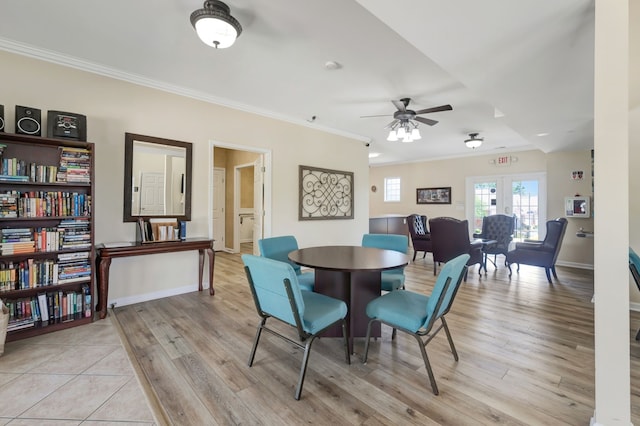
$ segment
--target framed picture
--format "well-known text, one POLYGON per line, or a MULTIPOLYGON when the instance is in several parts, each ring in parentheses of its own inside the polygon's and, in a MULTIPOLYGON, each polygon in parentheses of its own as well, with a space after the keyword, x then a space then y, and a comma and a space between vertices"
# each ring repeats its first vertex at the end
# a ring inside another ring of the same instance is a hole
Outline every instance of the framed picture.
POLYGON ((417 188, 416 200, 417 204, 451 204, 451 187, 440 187, 436 188, 417 188))
POLYGON ((299 165, 299 220, 321 220, 354 219, 354 214, 354 176, 352 172, 333 170, 299 165))

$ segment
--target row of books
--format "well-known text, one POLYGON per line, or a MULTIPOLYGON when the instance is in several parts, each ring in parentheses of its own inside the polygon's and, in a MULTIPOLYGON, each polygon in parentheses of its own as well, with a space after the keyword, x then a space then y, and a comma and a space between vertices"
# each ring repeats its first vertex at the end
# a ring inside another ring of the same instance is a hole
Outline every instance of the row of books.
POLYGON ((61 152, 60 157, 60 165, 57 176, 57 180, 61 182, 74 183, 90 183, 91 159, 89 150, 81 148, 64 147, 60 147, 61 152))
POLYGON ((40 260, 28 259, 24 261, 16 262, 9 262, 0 264, 0 292, 38 288, 81 281, 86 281, 90 279, 92 271, 92 267, 90 257, 90 252, 78 252, 74 253, 62 253, 58 255, 57 261, 50 259, 40 260))
POLYGON ((0 180, 7 181, 38 182, 55 183, 57 178, 58 166, 42 165, 34 163, 27 163, 23 160, 20 160, 16 158, 3 158, 0 162, 0 180))
POLYGON ((50 191, 30 191, 26 192, 14 191, 8 191, 0 195, 0 217, 40 217, 63 216, 72 216, 79 217, 91 215, 91 195, 74 192, 50 191))
POLYGON ((34 297, 12 300, 7 302, 10 316, 7 331, 13 331, 39 325, 44 325, 70 321, 85 317, 90 317, 92 312, 91 305, 92 301, 89 285, 84 285, 80 291, 69 291, 65 292, 61 291, 41 293, 34 297))
POLYGON ((91 235, 89 219, 67 219, 60 222, 57 227, 41 228, 5 228, 0 230, 0 255, 11 255, 38 252, 47 252, 71 249, 81 250, 91 247, 91 235))

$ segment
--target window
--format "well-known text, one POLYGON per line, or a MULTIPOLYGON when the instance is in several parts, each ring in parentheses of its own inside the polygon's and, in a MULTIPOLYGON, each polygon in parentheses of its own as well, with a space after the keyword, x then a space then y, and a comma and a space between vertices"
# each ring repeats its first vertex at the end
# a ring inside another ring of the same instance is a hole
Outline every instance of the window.
POLYGON ((399 177, 384 178, 384 202, 400 202, 400 185, 401 181, 399 177))

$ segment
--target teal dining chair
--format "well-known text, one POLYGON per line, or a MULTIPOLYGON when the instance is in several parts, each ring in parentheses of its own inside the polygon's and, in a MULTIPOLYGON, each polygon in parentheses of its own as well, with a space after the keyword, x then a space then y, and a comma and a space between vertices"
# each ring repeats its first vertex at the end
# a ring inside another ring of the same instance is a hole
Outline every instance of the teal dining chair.
MULTIPOLYGON (((404 254, 408 254, 408 247, 409 243, 408 236, 396 234, 364 234, 362 240, 362 246, 398 251, 404 254)), ((405 275, 404 276, 404 266, 388 270, 382 271, 381 280, 381 289, 388 292, 400 289, 404 289, 405 275)))
POLYGON ((298 250, 298 244, 296 238, 291 235, 267 238, 258 240, 258 244, 261 255, 271 259, 289 263, 293 268, 298 278, 299 285, 303 290, 312 291, 314 290, 315 275, 312 271, 303 273, 300 266, 288 259, 288 255, 291 251, 298 250))
MULTIPOLYGON (((636 252, 629 246, 629 265, 630 271, 635 282, 640 291, 640 258, 636 252)), ((640 340, 640 328, 636 335, 635 340, 640 340)))
POLYGON ((447 262, 439 274, 430 296, 409 291, 393 291, 373 300, 367 305, 366 312, 370 320, 368 324, 363 362, 366 363, 369 349, 371 328, 373 323, 377 321, 413 336, 418 341, 424 362, 434 394, 438 396, 438 389, 428 357, 426 350, 426 346, 437 334, 440 330, 444 329, 455 361, 459 360, 445 317, 450 309, 467 269, 468 254, 463 254, 447 262), (439 319, 441 323, 438 328, 432 331, 435 324, 439 319), (426 340, 422 340, 426 335, 426 340))
POLYGON ((250 288, 258 314, 261 318, 256 334, 248 363, 250 368, 253 364, 258 344, 263 330, 272 334, 299 348, 304 349, 304 354, 294 398, 299 401, 303 385, 312 344, 320 333, 337 323, 341 324, 344 342, 346 363, 350 365, 350 354, 348 348, 348 335, 346 324, 347 307, 345 302, 321 294, 301 290, 298 281, 298 277, 293 268, 289 263, 252 255, 244 254, 242 258, 250 288), (269 328, 266 323, 269 318, 274 318, 295 328, 301 342, 306 342, 304 346, 284 335, 275 329, 269 328))

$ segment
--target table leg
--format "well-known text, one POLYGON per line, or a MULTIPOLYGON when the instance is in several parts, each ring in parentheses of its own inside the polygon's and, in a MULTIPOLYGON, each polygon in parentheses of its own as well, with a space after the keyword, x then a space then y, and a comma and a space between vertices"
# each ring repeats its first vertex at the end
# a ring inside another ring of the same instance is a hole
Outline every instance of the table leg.
POLYGON ((209 289, 210 295, 214 295, 215 294, 214 285, 213 287, 214 279, 214 272, 215 254, 214 250, 211 248, 209 248, 205 251, 207 251, 209 262, 209 289))
POLYGON ((199 273, 198 277, 199 281, 198 291, 202 291, 203 289, 203 281, 204 261, 204 249, 200 249, 198 250, 199 256, 199 273))
POLYGON ((99 263, 98 268, 98 276, 97 301, 96 310, 98 311, 100 320, 106 318, 107 312, 108 291, 109 285, 109 270, 111 262, 111 257, 105 258, 100 258, 96 261, 99 263))
MULTIPOLYGON (((346 320, 349 333, 349 351, 353 354, 353 339, 357 337, 366 337, 366 331, 369 319, 366 313, 366 305, 381 294, 381 273, 377 271, 370 272, 366 271, 352 272, 331 271, 315 269, 315 292, 329 296, 343 301, 347 304, 348 310, 346 320)), ((342 331, 340 325, 335 325, 321 334, 325 337, 342 337, 342 331)), ((380 323, 375 323, 372 328, 371 337, 381 337, 380 323)))

